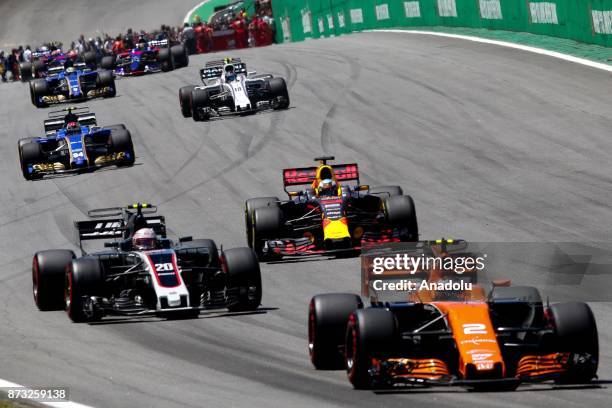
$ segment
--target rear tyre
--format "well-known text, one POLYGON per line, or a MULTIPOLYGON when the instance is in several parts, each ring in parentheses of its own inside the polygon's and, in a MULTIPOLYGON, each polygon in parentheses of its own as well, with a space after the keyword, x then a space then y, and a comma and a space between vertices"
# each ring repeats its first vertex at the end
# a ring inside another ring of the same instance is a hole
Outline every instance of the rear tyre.
POLYGON ((268 81, 268 88, 270 95, 270 101, 271 105, 275 110, 286 109, 289 107, 290 101, 285 79, 278 77, 272 78, 268 81))
POLYGON ((68 250, 48 250, 38 252, 34 255, 32 269, 33 295, 35 303, 39 310, 43 311, 52 310, 62 310, 64 307, 64 285, 67 267, 75 257, 74 251, 68 250))
POLYGON ((96 62, 97 60, 95 52, 85 52, 80 56, 82 61, 89 67, 94 67, 96 66, 96 62))
POLYGON ((22 82, 28 82, 31 78, 32 80, 32 64, 29 62, 24 62, 19 64, 19 74, 22 82))
POLYGON ((179 101, 182 115, 186 118, 192 117, 191 97, 191 93, 192 93, 196 86, 192 85, 187 86, 179 88, 179 101))
POLYGON ((161 70, 164 72, 168 72, 174 70, 175 67, 173 58, 169 48, 164 48, 160 49, 158 54, 158 58, 161 64, 161 70))
POLYGON ((108 70, 102 70, 98 72, 98 76, 96 80, 96 85, 98 89, 104 88, 108 88, 108 90, 104 96, 105 97, 112 97, 116 96, 116 89, 114 75, 112 71, 108 70))
POLYGON ((392 196, 383 200, 383 204, 386 221, 391 225, 401 230, 401 241, 414 242, 418 241, 418 225, 414 202, 411 196, 405 195, 399 196, 392 196))
POLYGON ((113 71, 115 68, 115 56, 106 56, 101 59, 100 65, 102 69, 107 70, 113 71))
POLYGON ((80 258, 72 261, 69 265, 66 274, 65 307, 69 317, 74 323, 99 320, 101 316, 92 310, 86 311, 85 309, 86 303, 85 299, 89 296, 95 296, 99 291, 103 283, 103 277, 100 263, 97 258, 80 258))
POLYGON ((187 67, 189 63, 189 58, 188 54, 187 49, 184 44, 181 44, 170 47, 170 52, 175 64, 175 68, 187 67))
POLYGON ((377 186, 369 189, 369 194, 376 194, 378 197, 383 198, 395 196, 403 195, 403 189, 399 186, 377 186))
POLYGON ((111 152, 116 153, 124 153, 124 158, 116 163, 119 166, 132 166, 135 161, 135 156, 134 149, 130 132, 126 129, 118 129, 111 132, 109 143, 111 152))
POLYGON ((192 117, 194 121, 208 121, 210 118, 210 114, 208 109, 210 108, 210 101, 208 91, 205 89, 194 89, 191 94, 191 101, 192 117))
POLYGON ((338 370, 344 368, 344 356, 340 351, 340 347, 345 343, 346 330, 349 317, 356 310, 364 307, 359 296, 353 294, 335 293, 318 295, 312 298, 309 305, 308 324, 308 343, 310 359, 316 369, 338 370))
POLYGON ((47 71, 47 67, 45 63, 39 60, 37 60, 32 63, 32 77, 35 78, 42 78, 46 72, 47 71))
POLYGON ((32 180, 40 177, 36 173, 32 172, 31 174, 29 171, 29 165, 40 163, 44 162, 45 160, 41 145, 35 142, 27 142, 19 146, 20 163, 23 175, 26 180, 32 180))
POLYGON ((383 351, 393 350, 396 339, 396 323, 393 313, 387 309, 377 308, 356 310, 349 318, 346 336, 345 351, 347 372, 349 380, 355 389, 372 389, 374 385, 369 371, 371 364, 372 357, 383 351))
POLYGON ((252 224, 252 243, 251 247, 255 252, 259 260, 262 261, 269 259, 271 255, 269 254, 264 254, 263 250, 266 239, 279 238, 282 221, 282 213, 279 207, 269 207, 264 207, 256 208, 253 213, 252 224))
POLYGON ((47 83, 45 79, 36 79, 30 82, 30 90, 31 100, 34 106, 39 108, 48 106, 46 105, 48 104, 39 99, 48 95, 49 91, 47 83))
POLYGON ((279 197, 262 197, 256 198, 248 199, 245 204, 245 224, 246 228, 247 242, 249 247, 253 248, 252 233, 252 223, 254 211, 257 208, 266 207, 270 205, 278 206, 279 197))
POLYGON ((598 333, 594 316, 589 306, 582 302, 568 302, 551 305, 550 310, 556 333, 555 346, 559 351, 573 353, 570 357, 571 368, 556 382, 566 384, 581 384, 588 383, 596 376, 598 365, 599 356, 598 333))
POLYGON ((228 303, 227 307, 229 311, 249 311, 257 309, 261 302, 262 292, 261 275, 258 260, 253 251, 249 248, 235 248, 224 251, 222 257, 223 270, 227 273, 228 303))

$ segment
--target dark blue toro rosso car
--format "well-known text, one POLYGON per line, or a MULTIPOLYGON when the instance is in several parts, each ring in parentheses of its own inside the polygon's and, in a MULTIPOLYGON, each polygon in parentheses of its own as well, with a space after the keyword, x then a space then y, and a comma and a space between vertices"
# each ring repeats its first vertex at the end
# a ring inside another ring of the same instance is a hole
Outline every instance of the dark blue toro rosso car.
POLYGON ((189 59, 187 51, 184 45, 180 44, 169 47, 168 40, 150 41, 148 42, 140 40, 135 48, 118 52, 114 55, 102 57, 100 64, 101 68, 108 70, 112 70, 117 76, 134 76, 163 71, 164 72, 172 71, 176 68, 184 67, 188 66, 189 59))
POLYGON ((30 92, 32 103, 37 107, 45 107, 51 104, 77 100, 81 100, 98 97, 114 97, 116 94, 114 75, 112 71, 104 70, 94 71, 84 63, 74 63, 69 59, 65 66, 50 68, 45 78, 35 79, 30 82, 30 92))
POLYGON ((34 180, 47 176, 92 171, 99 168, 113 165, 118 166, 132 166, 135 161, 135 155, 130 133, 122 124, 103 127, 97 126, 95 114, 89 112, 87 108, 71 108, 50 113, 50 118, 44 122, 46 136, 20 139, 18 143, 20 162, 23 175, 26 180, 34 180))

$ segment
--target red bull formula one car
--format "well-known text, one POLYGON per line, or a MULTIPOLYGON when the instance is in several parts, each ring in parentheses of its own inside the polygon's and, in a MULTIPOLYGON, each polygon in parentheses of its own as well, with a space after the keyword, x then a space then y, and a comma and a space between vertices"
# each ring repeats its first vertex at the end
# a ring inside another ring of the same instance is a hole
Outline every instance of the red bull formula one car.
POLYGON ((281 200, 276 197, 261 197, 247 200, 245 206, 245 219, 247 239, 250 247, 254 249, 260 259, 277 259, 284 256, 296 256, 353 253, 362 247, 382 242, 416 241, 418 237, 418 226, 413 198, 404 194, 400 186, 371 187, 359 183, 358 164, 326 164, 333 156, 315 158, 321 164, 317 167, 283 169, 283 181, 289 200, 281 200), (305 190, 287 190, 292 187, 307 185, 305 190))

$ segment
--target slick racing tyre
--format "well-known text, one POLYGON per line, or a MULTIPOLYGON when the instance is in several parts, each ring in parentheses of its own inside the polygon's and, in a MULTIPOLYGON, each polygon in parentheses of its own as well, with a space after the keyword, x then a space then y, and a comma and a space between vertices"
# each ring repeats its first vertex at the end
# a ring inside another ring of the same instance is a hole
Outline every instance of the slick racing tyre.
POLYGON ((187 67, 189 63, 189 58, 188 54, 187 49, 184 44, 180 44, 170 47, 170 51, 173 61, 174 59, 175 68, 187 67))
POLYGON ((40 177, 34 173, 30 173, 28 170, 29 165, 44 162, 45 160, 41 145, 39 143, 33 142, 28 143, 26 142, 18 147, 19 149, 20 162, 23 176, 27 180, 32 180, 40 177))
POLYGON ((381 198, 403 195, 403 189, 399 186, 376 186, 369 189, 369 194, 376 195, 381 198))
POLYGON ((274 78, 271 78, 267 83, 270 96, 270 101, 271 105, 275 110, 286 109, 289 107, 290 101, 285 79, 278 77, 274 78))
POLYGON ((566 384, 582 384, 590 382, 596 376, 598 365, 599 356, 598 333, 597 326, 592 311, 586 303, 580 302, 569 302, 550 305, 550 310, 556 334, 554 343, 559 352, 571 352, 570 360, 571 368, 556 382, 566 384))
POLYGON ((251 247, 255 252, 260 261, 268 260, 269 255, 264 254, 263 250, 266 239, 278 238, 280 235, 280 231, 282 223, 282 213, 279 207, 275 206, 270 206, 266 207, 261 207, 254 210, 251 227, 252 231, 252 242, 251 247))
POLYGON ((249 248, 235 248, 224 251, 221 261, 223 269, 227 276, 228 305, 227 307, 229 311, 249 311, 257 309, 261 302, 262 293, 261 274, 259 264, 255 253, 249 248))
POLYGON ((380 308, 358 309, 350 315, 346 335, 345 349, 346 367, 349 380, 355 389, 370 389, 374 386, 370 373, 372 357, 384 351, 389 352, 394 350, 397 337, 397 332, 395 318, 392 312, 387 309, 380 308))
POLYGON ((86 310, 86 307, 92 306, 86 301, 88 296, 94 296, 98 294, 100 289, 103 284, 103 278, 102 269, 98 258, 79 258, 72 261, 69 265, 66 272, 66 287, 64 296, 66 313, 74 323, 98 320, 102 317, 93 310, 86 310))
POLYGON ((315 368, 320 370, 325 369, 331 370, 344 368, 344 356, 340 351, 340 347, 344 344, 349 316, 358 309, 364 308, 359 296, 352 294, 334 293, 314 296, 310 301, 308 319, 308 343, 310 359, 315 368))
POLYGON ((108 70, 102 70, 98 71, 98 75, 96 81, 96 87, 99 89, 105 88, 109 88, 109 91, 103 97, 112 97, 116 96, 116 89, 114 75, 112 71, 108 70))
POLYGON ((164 72, 168 72, 174 70, 175 66, 173 57, 171 52, 169 48, 162 48, 161 50, 160 48, 158 55, 158 59, 161 65, 161 70, 164 72))
POLYGON ((32 80, 32 64, 29 62, 23 62, 19 64, 19 74, 22 82, 28 82, 31 78, 32 80))
POLYGON ((247 241, 249 247, 253 248, 252 233, 252 222, 255 209, 257 208, 270 206, 271 205, 278 206, 279 198, 277 197, 261 197, 257 198, 248 199, 245 204, 245 221, 247 241))
POLYGON ((74 252, 70 250, 47 250, 38 252, 34 255, 32 269, 33 296, 35 303, 39 310, 43 311, 52 310, 62 310, 64 307, 64 286, 67 266, 76 258, 74 252))
POLYGON ((187 86, 179 88, 179 101, 182 115, 186 118, 192 117, 191 95, 196 86, 192 85, 187 86))
POLYGON ((30 90, 31 100, 34 106, 41 108, 47 106, 46 102, 41 101, 40 98, 49 94, 49 89, 47 83, 45 79, 35 79, 30 82, 30 90))
POLYGON ((46 72, 47 71, 47 67, 45 63, 39 60, 32 62, 32 77, 35 78, 42 78, 46 72))
POLYGON ((116 60, 114 55, 112 56, 106 56, 101 59, 100 66, 102 69, 107 70, 113 71, 115 68, 116 60))
POLYGON ((211 109, 209 95, 207 89, 194 89, 191 94, 191 101, 192 117, 194 121, 207 121, 211 118, 208 109, 211 109))
POLYGON ((414 242, 418 241, 418 225, 414 202, 411 196, 405 195, 399 196, 392 196, 383 200, 383 205, 385 217, 388 224, 405 231, 401 237, 402 241, 414 242))
POLYGON ((80 59, 89 67, 94 67, 96 64, 96 53, 94 52, 88 51, 90 52, 85 52, 80 55, 80 59))
POLYGON ((130 132, 126 129, 117 129, 112 131, 110 136, 109 143, 109 148, 112 153, 125 153, 125 158, 117 163, 118 166, 132 166, 135 161, 135 156, 134 149, 130 132))

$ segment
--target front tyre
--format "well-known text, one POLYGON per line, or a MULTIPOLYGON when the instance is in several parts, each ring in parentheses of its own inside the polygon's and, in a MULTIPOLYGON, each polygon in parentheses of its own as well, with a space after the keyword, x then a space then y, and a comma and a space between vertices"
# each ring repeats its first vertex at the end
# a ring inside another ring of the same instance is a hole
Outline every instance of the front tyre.
POLYGON ((39 310, 43 311, 52 310, 59 310, 63 309, 63 292, 66 269, 75 257, 74 251, 68 250, 47 250, 38 252, 34 256, 32 266, 33 295, 35 303, 39 310))
POLYGON ((93 310, 86 310, 86 298, 97 294, 103 283, 103 277, 100 262, 98 258, 80 258, 72 261, 69 265, 66 272, 65 307, 67 313, 70 319, 75 323, 99 320, 101 316, 93 310))
POLYGON ((248 248, 235 248, 224 251, 221 259, 223 271, 227 274, 228 310, 233 312, 236 311, 251 311, 257 309, 261 302, 262 292, 261 274, 258 262, 254 252, 248 248))
POLYGON ((196 86, 193 85, 185 86, 179 89, 179 101, 182 115, 186 118, 192 117, 191 94, 196 87, 196 86))

